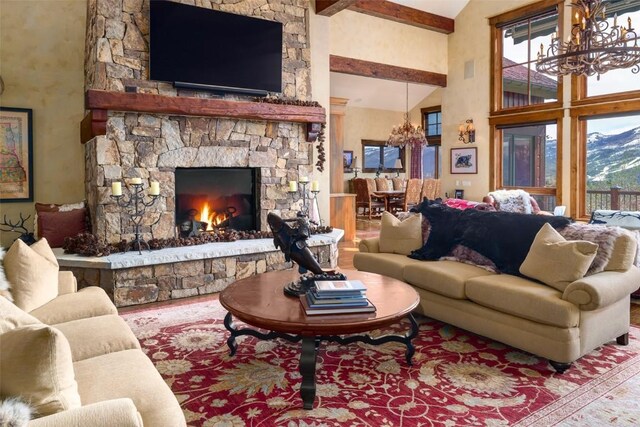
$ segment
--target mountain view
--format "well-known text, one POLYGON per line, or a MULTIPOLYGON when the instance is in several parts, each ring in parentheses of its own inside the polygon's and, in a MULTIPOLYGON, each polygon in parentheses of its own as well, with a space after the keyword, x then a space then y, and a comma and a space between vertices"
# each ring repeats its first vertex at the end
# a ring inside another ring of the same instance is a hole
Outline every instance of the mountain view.
MULTIPOLYGON (((636 128, 619 133, 606 134, 598 132, 588 133, 587 146, 587 188, 593 190, 607 190, 614 186, 618 186, 625 190, 635 190, 640 189, 640 125, 636 128)), ((556 171, 555 156, 556 140, 547 140, 546 148, 547 170, 547 176, 555 176, 556 171)))

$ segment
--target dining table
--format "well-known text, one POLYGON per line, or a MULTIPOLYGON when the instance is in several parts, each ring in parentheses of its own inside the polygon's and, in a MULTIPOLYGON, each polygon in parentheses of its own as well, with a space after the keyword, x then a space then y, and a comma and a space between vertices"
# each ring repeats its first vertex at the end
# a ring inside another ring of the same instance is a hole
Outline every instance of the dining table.
POLYGON ((374 191, 373 194, 378 197, 383 198, 385 206, 385 210, 388 211, 389 209, 389 202, 393 199, 399 199, 404 197, 405 191, 403 190, 380 190, 378 191, 374 191))

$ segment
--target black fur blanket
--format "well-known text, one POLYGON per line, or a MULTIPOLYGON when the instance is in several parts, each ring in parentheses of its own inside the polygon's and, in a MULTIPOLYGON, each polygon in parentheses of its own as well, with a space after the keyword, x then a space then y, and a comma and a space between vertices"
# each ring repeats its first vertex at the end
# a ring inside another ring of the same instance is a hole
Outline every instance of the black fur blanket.
POLYGON ((422 248, 414 251, 409 256, 414 259, 427 260, 436 260, 449 253, 454 246, 460 244, 468 247, 487 257, 494 262, 499 271, 507 274, 520 275, 519 268, 526 257, 537 233, 545 223, 550 223, 554 228, 559 229, 564 227, 570 223, 569 219, 564 217, 500 212, 490 212, 471 209, 463 210, 453 209, 441 204, 426 200, 413 210, 422 213, 423 217, 430 222, 431 228, 428 240, 422 248))

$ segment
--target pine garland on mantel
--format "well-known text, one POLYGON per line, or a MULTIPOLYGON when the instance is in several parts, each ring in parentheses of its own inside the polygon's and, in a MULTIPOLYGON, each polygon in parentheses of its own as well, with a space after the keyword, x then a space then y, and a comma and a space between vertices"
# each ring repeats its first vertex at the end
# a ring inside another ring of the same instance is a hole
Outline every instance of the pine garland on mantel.
MULTIPOLYGON (((184 247, 219 242, 231 242, 239 240, 244 240, 272 238, 273 234, 269 231, 255 231, 257 230, 243 231, 230 230, 217 230, 210 232, 203 232, 196 236, 185 238, 180 238, 152 239, 147 242, 152 250, 179 247, 184 247)), ((83 233, 73 237, 67 237, 63 246, 65 253, 96 257, 107 256, 113 253, 125 252, 127 247, 127 240, 122 240, 118 243, 108 244, 100 240, 96 235, 89 233, 83 233)), ((323 234, 333 232, 333 227, 329 226, 318 226, 311 229, 312 234, 323 234)), ((138 250, 131 247, 130 250, 138 250)))

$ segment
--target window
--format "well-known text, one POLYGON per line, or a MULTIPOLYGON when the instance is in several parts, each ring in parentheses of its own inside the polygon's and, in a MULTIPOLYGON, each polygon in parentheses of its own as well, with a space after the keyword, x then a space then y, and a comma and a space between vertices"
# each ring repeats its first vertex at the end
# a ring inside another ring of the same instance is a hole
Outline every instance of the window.
POLYGON ((440 150, 442 127, 442 119, 441 106, 435 106, 421 109, 423 120, 423 126, 427 140, 429 145, 422 148, 422 174, 423 178, 439 178, 441 175, 441 168, 440 150))
POLYGON ((554 32, 561 34, 564 11, 564 0, 543 0, 491 18, 492 32, 493 89, 491 95, 490 137, 492 144, 492 154, 490 158, 490 189, 523 189, 533 196, 543 210, 552 210, 558 204, 562 204, 558 189, 562 187, 562 171, 561 152, 558 142, 562 134, 562 122, 564 113, 562 107, 562 79, 536 72, 535 65, 541 43, 548 47, 554 32))
MULTIPOLYGON (((404 159, 404 148, 386 146, 386 142, 382 141, 362 140, 363 172, 368 172, 368 173, 380 171, 381 172, 397 172, 398 170, 394 168, 397 159, 404 159)), ((404 168, 399 170, 399 172, 404 172, 404 168)))
MULTIPOLYGON (((541 44, 549 46, 553 33, 558 33, 562 15, 561 9, 556 4, 562 2, 545 0, 539 3, 539 8, 531 7, 511 12, 491 19, 494 30, 493 35, 495 50, 493 54, 494 70, 500 70, 493 73, 494 85, 492 111, 515 110, 542 104, 559 103, 561 88, 559 80, 536 71, 535 64, 541 44)), ((540 106, 548 109, 549 104, 540 106)))

